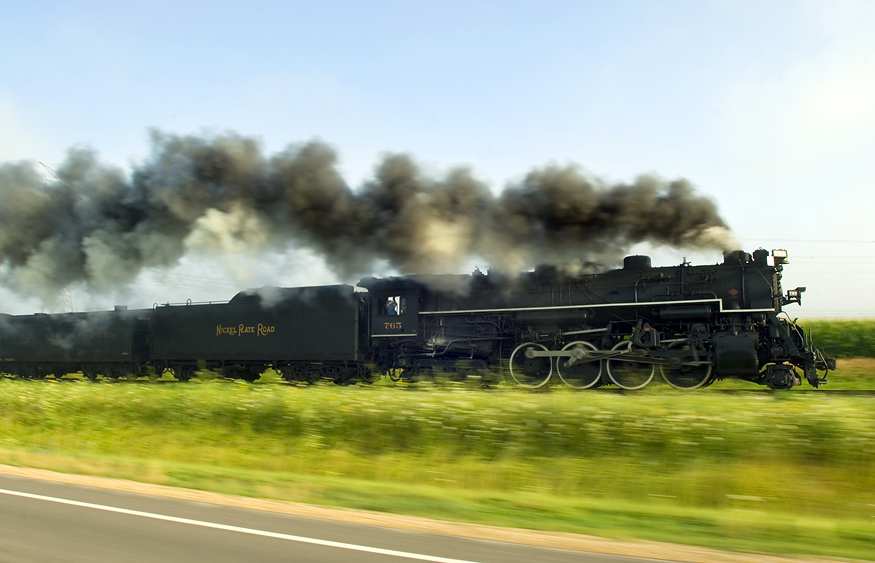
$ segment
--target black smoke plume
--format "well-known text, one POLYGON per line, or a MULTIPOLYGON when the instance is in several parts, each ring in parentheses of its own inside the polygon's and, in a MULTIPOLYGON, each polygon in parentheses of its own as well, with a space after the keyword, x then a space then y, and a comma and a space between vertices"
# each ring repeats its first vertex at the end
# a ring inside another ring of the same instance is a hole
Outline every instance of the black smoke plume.
POLYGON ((117 169, 99 164, 93 151, 73 149, 58 170, 59 182, 47 185, 28 162, 0 165, 0 272, 7 286, 22 294, 48 295, 71 284, 82 283, 99 290, 131 283, 143 268, 174 265, 186 252, 250 252, 306 246, 316 249, 339 275, 348 280, 382 260, 402 273, 452 273, 473 256, 509 273, 544 263, 563 265, 575 261, 614 263, 635 243, 644 241, 676 247, 734 249, 733 237, 710 200, 697 194, 686 180, 668 182, 646 175, 629 184, 610 185, 571 166, 549 166, 529 172, 525 179, 496 196, 466 169, 454 169, 441 179, 426 177, 408 155, 388 155, 377 165, 373 179, 352 190, 338 173, 336 153, 320 142, 292 146, 270 158, 263 154, 256 140, 232 134, 212 138, 184 137, 153 132, 151 156, 128 177, 117 169))

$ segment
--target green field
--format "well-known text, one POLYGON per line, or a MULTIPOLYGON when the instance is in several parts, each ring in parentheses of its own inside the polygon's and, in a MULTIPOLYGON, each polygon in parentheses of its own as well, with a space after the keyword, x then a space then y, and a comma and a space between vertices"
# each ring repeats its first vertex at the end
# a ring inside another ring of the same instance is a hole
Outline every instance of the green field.
POLYGON ((808 320, 800 322, 804 329, 811 332, 815 345, 823 350, 833 357, 840 358, 862 357, 875 358, 875 320, 866 319, 862 320, 839 320, 819 319, 817 320, 808 320))
MULTIPOLYGON (((89 383, 74 375, 55 382, 0 379, 0 463, 127 479, 227 493, 497 525, 695 544, 720 548, 872 559, 875 552, 875 396, 830 394, 809 387, 773 392, 740 380, 723 380, 704 390, 684 394, 661 384, 632 394, 611 388, 578 392, 554 386, 534 393, 500 384, 489 389, 449 382, 340 387, 329 384, 297 387, 284 384, 271 371, 252 386, 209 378, 180 385, 167 376, 155 381, 89 383)), ((816 345, 839 360, 839 370, 830 373, 826 390, 875 390, 875 321, 806 321, 816 345)))
MULTIPOLYGON (((869 558, 875 547, 875 397, 832 395, 817 392, 721 391, 722 382, 704 391, 684 394, 662 385, 636 394, 604 390, 577 392, 557 388, 538 394, 502 386, 489 390, 446 384, 296 387, 283 384, 247 384, 211 381, 176 384, 21 381, 5 379, 0 381, 0 463, 85 473, 254 496, 428 516, 456 520, 621 537, 635 537, 725 548, 869 558)), ((830 387, 872 388, 875 360, 846 360, 831 377, 830 387)))

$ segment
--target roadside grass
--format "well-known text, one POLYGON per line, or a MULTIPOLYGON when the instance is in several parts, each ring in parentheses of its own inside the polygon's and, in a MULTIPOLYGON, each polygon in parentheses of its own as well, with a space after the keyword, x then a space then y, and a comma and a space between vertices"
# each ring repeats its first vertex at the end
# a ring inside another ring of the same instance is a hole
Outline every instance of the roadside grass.
POLYGON ((236 495, 433 518, 443 520, 560 532, 579 533, 619 539, 639 539, 696 545, 720 549, 789 554, 807 554, 868 560, 872 557, 873 533, 871 518, 804 516, 755 507, 757 500, 739 500, 736 506, 721 509, 685 506, 662 497, 635 502, 598 495, 561 496, 525 491, 520 492, 486 491, 420 484, 415 481, 396 483, 351 478, 274 472, 261 470, 96 456, 67 456, 56 454, 0 450, 0 461, 8 464, 43 468, 65 472, 127 479, 236 495))
MULTIPOLYGON (((787 392, 728 393, 710 392, 681 393, 665 387, 638 393, 551 391, 536 394, 506 387, 484 390, 452 385, 302 387, 199 381, 188 384, 92 384, 74 379, 55 382, 0 380, 0 463, 114 477, 235 494, 502 525, 775 552, 870 558, 875 544, 875 398, 787 392)), ((852 364, 859 381, 870 380, 875 359, 852 364)))

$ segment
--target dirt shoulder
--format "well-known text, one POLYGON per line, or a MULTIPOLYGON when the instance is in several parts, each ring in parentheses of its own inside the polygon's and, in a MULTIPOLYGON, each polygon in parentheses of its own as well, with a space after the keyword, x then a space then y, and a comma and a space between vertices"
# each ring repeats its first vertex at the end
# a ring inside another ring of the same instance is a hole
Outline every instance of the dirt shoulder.
POLYGON ((116 479, 59 473, 46 470, 0 465, 0 474, 39 479, 213 504, 316 518, 489 540, 600 553, 642 557, 689 563, 818 563, 837 560, 811 557, 792 558, 750 553, 734 553, 693 546, 644 541, 622 541, 576 534, 547 532, 456 523, 417 517, 347 509, 329 508, 305 504, 228 495, 116 479))

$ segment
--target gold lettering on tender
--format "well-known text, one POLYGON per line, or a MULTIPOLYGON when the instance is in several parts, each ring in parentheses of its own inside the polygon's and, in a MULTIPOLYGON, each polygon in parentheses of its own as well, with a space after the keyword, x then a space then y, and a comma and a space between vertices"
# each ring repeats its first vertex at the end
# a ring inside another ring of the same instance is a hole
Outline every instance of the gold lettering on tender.
POLYGON ((260 336, 265 336, 275 332, 275 326, 269 325, 265 325, 260 323, 256 326, 247 326, 242 323, 235 327, 225 327, 220 324, 216 326, 216 335, 219 336, 223 335, 238 336, 246 334, 254 334, 260 336))
POLYGON ((271 333, 275 332, 275 326, 272 325, 268 326, 259 323, 258 328, 258 335, 265 336, 271 333))
POLYGON ((217 337, 224 334, 228 335, 233 336, 237 334, 237 329, 234 327, 224 327, 221 325, 217 325, 217 337))

